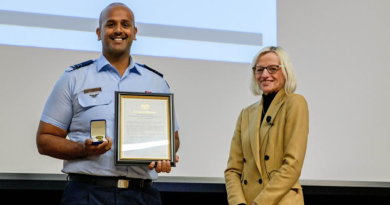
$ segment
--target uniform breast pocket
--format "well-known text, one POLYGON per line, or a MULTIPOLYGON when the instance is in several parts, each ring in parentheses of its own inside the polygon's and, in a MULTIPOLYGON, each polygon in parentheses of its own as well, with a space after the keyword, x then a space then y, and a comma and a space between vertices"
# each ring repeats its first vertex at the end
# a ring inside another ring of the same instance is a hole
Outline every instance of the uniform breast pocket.
POLYGON ((78 101, 79 107, 76 111, 75 115, 80 121, 83 125, 89 127, 90 120, 102 119, 109 120, 114 119, 115 106, 113 102, 114 96, 114 92, 106 92, 102 91, 97 94, 92 92, 92 94, 83 92, 78 95, 78 101))
MULTIPOLYGON (((84 91, 79 92, 73 102, 73 116, 70 128, 70 132, 74 132, 84 133, 89 136, 90 130, 90 126, 91 120, 106 120, 107 124, 107 128, 112 123, 115 118, 115 106, 113 101, 115 96, 115 92, 109 92, 102 90, 104 91, 84 93, 84 91)), ((84 141, 84 135, 83 135, 82 141, 84 141)))
POLYGON ((81 107, 87 109, 96 106, 103 105, 107 105, 111 103, 113 96, 114 98, 114 93, 110 92, 89 93, 87 93, 81 92, 78 96, 78 101, 81 107))

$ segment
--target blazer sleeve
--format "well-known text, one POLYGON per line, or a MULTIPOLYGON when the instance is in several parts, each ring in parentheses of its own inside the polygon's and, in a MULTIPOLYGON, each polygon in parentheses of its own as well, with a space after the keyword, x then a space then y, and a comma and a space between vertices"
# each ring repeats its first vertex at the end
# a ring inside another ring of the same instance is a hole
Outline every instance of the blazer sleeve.
POLYGON ((277 204, 288 192, 299 179, 306 151, 309 127, 309 116, 307 103, 304 97, 300 95, 293 95, 288 101, 286 105, 286 122, 284 130, 284 152, 282 164, 278 171, 273 176, 267 185, 254 200, 258 205, 265 204, 272 205, 277 204))
POLYGON ((247 204, 244 196, 241 184, 241 180, 243 165, 243 156, 241 138, 241 126, 243 111, 241 111, 240 115, 239 115, 234 133, 231 143, 230 153, 226 169, 224 173, 228 198, 228 203, 231 205, 236 205, 242 203, 247 204))

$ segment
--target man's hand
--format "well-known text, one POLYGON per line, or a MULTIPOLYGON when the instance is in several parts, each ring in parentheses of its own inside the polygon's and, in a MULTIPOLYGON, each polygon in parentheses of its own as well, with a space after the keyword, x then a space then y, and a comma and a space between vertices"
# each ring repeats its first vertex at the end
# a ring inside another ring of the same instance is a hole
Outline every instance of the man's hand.
POLYGON ((40 154, 46 155, 60 159, 67 160, 73 160, 83 158, 94 155, 101 155, 110 150, 112 146, 112 142, 111 138, 107 137, 108 141, 103 143, 99 145, 92 145, 92 141, 93 140, 89 139, 83 142, 76 142, 66 139, 67 134, 68 134, 67 130, 62 129, 50 124, 40 121, 39 127, 37 133, 36 141, 38 150, 40 154))
POLYGON ((110 137, 106 137, 107 141, 105 141, 102 143, 98 145, 93 145, 92 143, 92 139, 87 139, 84 144, 87 157, 88 156, 101 155, 105 153, 109 150, 111 149, 112 145, 112 141, 110 137))
MULTIPOLYGON (((157 173, 166 172, 166 173, 170 173, 171 169, 171 165, 169 161, 162 160, 164 161, 158 161, 157 164, 156 168, 155 168, 157 173)), ((152 161, 154 162, 151 162, 149 166, 149 170, 155 169, 154 168, 156 164, 156 162, 152 161)), ((179 157, 177 154, 175 158, 176 163, 180 162, 179 161, 179 157)))
POLYGON ((259 205, 255 202, 253 202, 252 205, 259 205))

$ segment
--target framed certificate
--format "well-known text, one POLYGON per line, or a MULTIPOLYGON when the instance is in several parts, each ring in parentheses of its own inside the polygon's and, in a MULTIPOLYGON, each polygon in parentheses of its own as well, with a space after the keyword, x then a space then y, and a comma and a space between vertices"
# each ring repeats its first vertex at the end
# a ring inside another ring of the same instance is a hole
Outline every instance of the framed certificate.
POLYGON ((173 94, 124 92, 115 92, 116 110, 116 131, 115 138, 116 142, 115 151, 116 165, 132 165, 149 164, 153 161, 164 160, 171 162, 171 166, 175 166, 175 142, 174 133, 173 94))

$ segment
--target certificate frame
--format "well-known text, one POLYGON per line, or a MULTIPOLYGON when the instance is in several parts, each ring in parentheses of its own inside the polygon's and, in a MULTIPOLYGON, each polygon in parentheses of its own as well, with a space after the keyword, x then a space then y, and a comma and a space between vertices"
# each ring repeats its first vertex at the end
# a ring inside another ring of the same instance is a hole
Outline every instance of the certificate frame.
POLYGON ((115 91, 115 165, 120 166, 146 165, 151 163, 164 160, 170 162, 172 167, 176 166, 175 157, 175 141, 173 93, 149 93, 129 92, 115 91))

